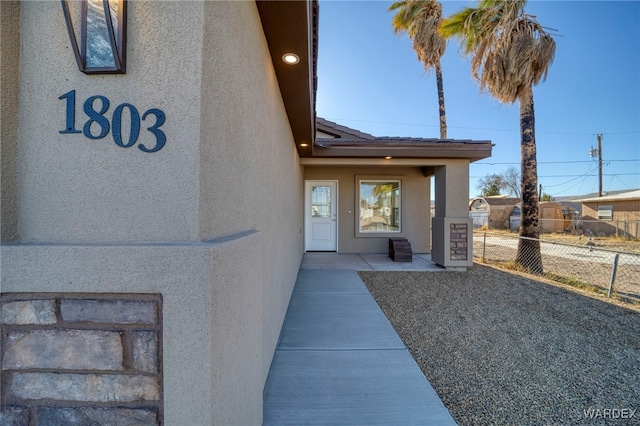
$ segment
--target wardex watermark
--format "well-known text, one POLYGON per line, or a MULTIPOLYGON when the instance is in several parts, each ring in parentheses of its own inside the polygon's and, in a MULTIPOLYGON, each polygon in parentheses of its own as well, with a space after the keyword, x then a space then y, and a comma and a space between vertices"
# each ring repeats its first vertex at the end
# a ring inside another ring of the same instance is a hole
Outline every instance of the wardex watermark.
POLYGON ((590 407, 584 410, 584 417, 590 419, 628 419, 637 418, 636 413, 637 409, 623 408, 620 409, 616 408, 596 408, 590 407))

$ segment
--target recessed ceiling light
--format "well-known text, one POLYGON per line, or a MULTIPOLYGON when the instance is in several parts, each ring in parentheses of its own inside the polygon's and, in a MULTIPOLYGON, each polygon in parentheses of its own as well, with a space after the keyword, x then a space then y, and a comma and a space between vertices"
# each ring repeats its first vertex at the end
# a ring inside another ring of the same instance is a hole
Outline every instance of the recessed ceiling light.
POLYGON ((386 156, 385 159, 388 160, 393 158, 390 156, 386 156))
POLYGON ((300 60, 299 56, 293 53, 286 53, 282 56, 282 60, 287 64, 292 65, 298 64, 300 60))
POLYGON ((301 143, 300 146, 302 147, 306 147, 310 145, 307 143, 301 143))

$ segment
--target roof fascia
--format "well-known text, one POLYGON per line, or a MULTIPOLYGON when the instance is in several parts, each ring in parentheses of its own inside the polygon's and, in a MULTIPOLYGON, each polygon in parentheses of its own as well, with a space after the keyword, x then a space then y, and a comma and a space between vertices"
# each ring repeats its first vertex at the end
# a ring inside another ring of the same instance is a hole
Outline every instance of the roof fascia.
POLYGON ((400 167, 436 167, 459 162, 469 162, 465 159, 448 159, 438 158, 434 159, 424 158, 399 158, 385 159, 385 158, 339 157, 333 158, 308 157, 300 159, 300 164, 304 166, 378 166, 391 167, 395 166, 400 167))
POLYGON ((346 126, 340 125, 339 124, 325 119, 317 118, 316 123, 317 129, 322 132, 334 135, 339 138, 349 140, 369 141, 375 139, 374 136, 346 126))
POLYGON ((461 144, 448 143, 444 144, 436 144, 418 147, 402 146, 335 146, 323 148, 319 146, 315 146, 314 151, 314 157, 333 158, 339 158, 344 157, 351 158, 355 157, 364 158, 383 158, 388 156, 393 157, 411 158, 432 159, 438 158, 445 159, 466 159, 472 162, 488 158, 491 156, 492 148, 492 144, 461 144))

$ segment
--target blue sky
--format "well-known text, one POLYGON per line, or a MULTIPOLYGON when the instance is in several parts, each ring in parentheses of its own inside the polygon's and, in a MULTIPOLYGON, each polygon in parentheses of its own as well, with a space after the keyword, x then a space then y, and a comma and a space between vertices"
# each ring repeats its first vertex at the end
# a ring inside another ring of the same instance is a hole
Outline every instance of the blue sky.
MULTIPOLYGON (((580 195, 598 191, 598 164, 589 155, 589 149, 597 147, 597 134, 603 134, 603 190, 608 191, 640 188, 640 1, 556 1, 530 0, 525 10, 545 26, 555 29, 556 55, 546 81, 534 87, 539 183, 543 185, 543 192, 556 196, 580 195)), ((412 49, 408 37, 395 35, 391 27, 392 12, 387 12, 389 1, 352 1, 320 0, 320 27, 317 108, 318 116, 378 136, 439 137, 438 116, 435 75, 425 72, 412 49)), ((470 196, 478 195, 477 181, 488 174, 504 172, 510 165, 519 169, 520 160, 518 104, 501 104, 486 93, 480 93, 477 83, 471 78, 469 61, 461 56, 456 40, 451 40, 442 61, 449 138, 460 139, 491 140, 495 144, 492 157, 471 164, 470 196)), ((475 2, 443 1, 444 14, 448 15, 475 2)))

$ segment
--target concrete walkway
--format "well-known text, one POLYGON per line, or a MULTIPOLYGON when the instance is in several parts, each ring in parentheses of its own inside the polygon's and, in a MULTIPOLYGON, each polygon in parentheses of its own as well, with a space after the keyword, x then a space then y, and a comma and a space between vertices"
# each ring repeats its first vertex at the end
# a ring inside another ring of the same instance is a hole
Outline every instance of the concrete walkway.
POLYGON ((438 270, 426 257, 407 263, 395 263, 384 255, 346 255, 322 253, 305 254, 289 306, 264 392, 264 425, 454 425, 455 423, 357 274, 356 270, 380 270, 385 267, 409 270, 411 264, 417 270, 438 270))

